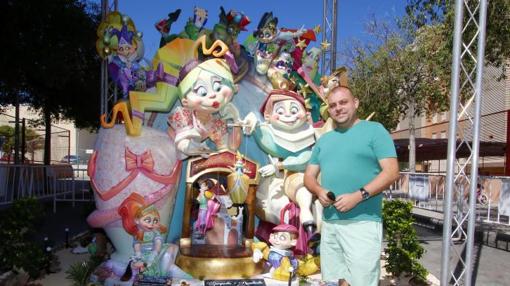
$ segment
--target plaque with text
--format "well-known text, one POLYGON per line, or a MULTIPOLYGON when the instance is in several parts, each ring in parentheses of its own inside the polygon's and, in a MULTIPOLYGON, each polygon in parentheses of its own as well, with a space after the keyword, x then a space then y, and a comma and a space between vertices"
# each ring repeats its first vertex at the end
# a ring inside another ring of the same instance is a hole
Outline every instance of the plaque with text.
POLYGON ((265 281, 262 279, 234 279, 232 280, 205 280, 204 283, 205 286, 266 286, 265 281))

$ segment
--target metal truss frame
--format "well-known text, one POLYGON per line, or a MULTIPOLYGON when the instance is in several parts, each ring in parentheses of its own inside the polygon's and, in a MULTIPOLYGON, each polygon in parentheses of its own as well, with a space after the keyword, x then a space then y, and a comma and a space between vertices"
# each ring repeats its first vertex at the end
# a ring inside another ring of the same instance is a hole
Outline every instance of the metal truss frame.
MULTIPOLYGON (((111 112, 113 105, 117 102, 118 96, 118 91, 117 87, 115 83, 109 79, 107 66, 108 66, 107 60, 103 58, 101 65, 101 82, 100 89, 101 87, 100 98, 100 115, 105 114, 107 115, 107 121, 110 119, 111 112)), ((101 0, 101 4, 102 20, 105 20, 107 14, 111 11, 118 11, 118 0, 101 0)))
POLYGON ((482 78, 484 66, 485 34, 487 7, 487 0, 455 0, 455 20, 451 85, 449 133, 446 187, 446 193, 444 203, 444 219, 441 270, 441 285, 472 285, 473 262, 474 238, 476 220, 476 200, 478 169, 480 124, 482 91, 482 78), (471 154, 467 159, 463 160, 456 159, 456 151, 464 144, 470 148, 471 154), (468 210, 463 209, 464 185, 469 187, 468 210), (454 207, 453 203, 454 193, 458 203, 454 207), (460 124, 463 118, 467 120, 460 124), (455 265, 453 272, 451 265, 455 265))
POLYGON ((321 29, 322 31, 322 43, 330 44, 328 48, 323 51, 321 59, 321 74, 324 75, 330 74, 336 67, 336 61, 337 33, 337 11, 338 5, 337 0, 323 0, 323 21, 321 29))

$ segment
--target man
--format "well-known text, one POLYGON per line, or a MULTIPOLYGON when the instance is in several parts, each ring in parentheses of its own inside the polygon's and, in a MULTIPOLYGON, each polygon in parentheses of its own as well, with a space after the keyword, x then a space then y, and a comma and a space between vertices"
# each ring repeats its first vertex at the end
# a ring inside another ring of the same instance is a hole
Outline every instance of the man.
POLYGON ((304 176, 304 185, 316 195, 324 207, 321 243, 321 263, 322 279, 326 281, 335 281, 343 279, 351 285, 378 285, 380 272, 380 257, 382 237, 381 211, 382 207, 382 191, 398 178, 399 173, 394 144, 389 134, 381 124, 358 119, 356 112, 360 101, 355 98, 347 87, 340 86, 333 89, 328 96, 329 114, 336 124, 336 128, 320 137, 315 146, 304 176), (335 194, 335 200, 329 199, 328 192, 335 194), (321 183, 317 178, 321 172, 321 183))

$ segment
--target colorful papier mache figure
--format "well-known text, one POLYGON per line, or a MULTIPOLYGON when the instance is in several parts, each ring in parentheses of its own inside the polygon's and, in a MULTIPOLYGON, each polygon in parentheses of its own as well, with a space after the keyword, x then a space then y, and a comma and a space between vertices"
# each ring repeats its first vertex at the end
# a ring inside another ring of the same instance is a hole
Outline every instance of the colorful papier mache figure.
POLYGON ((211 35, 211 40, 220 40, 227 44, 230 50, 234 55, 237 59, 240 55, 240 46, 237 40, 238 35, 242 31, 246 31, 246 26, 250 23, 250 19, 245 15, 243 13, 231 10, 227 13, 225 13, 224 7, 220 7, 220 22, 214 26, 211 35))
POLYGON ((284 31, 277 28, 278 18, 274 17, 273 16, 272 12, 265 12, 258 25, 257 30, 252 34, 258 39, 258 44, 256 45, 254 54, 255 58, 256 69, 259 74, 266 74, 272 60, 279 54, 280 50, 291 53, 295 48, 294 38, 298 38, 307 31, 302 28, 296 31, 284 31))
POLYGON ((293 60, 290 54, 286 52, 281 52, 271 63, 269 67, 267 72, 267 76, 271 82, 274 89, 293 90, 296 84, 290 81, 290 75, 292 71, 293 60))
POLYGON ((168 17, 159 21, 155 24, 155 28, 159 31, 161 35, 160 44, 160 48, 164 46, 164 45, 177 37, 177 35, 170 35, 171 27, 173 23, 177 20, 181 12, 181 8, 176 10, 168 14, 168 17))
MULTIPOLYGON (((209 138, 218 150, 227 148, 231 150, 236 150, 240 143, 240 128, 235 126, 233 132, 228 133, 227 120, 239 121, 239 113, 234 105, 230 102, 236 90, 230 68, 226 61, 212 58, 201 62, 197 59, 191 59, 181 69, 179 75, 179 95, 181 99, 182 107, 178 107, 169 117, 168 123, 175 132, 175 142, 177 147, 185 156, 206 155, 212 151, 205 140, 209 138)), ((216 42, 221 44, 224 53, 228 52, 226 45, 221 42, 216 42)))
POLYGON ((235 62, 226 45, 220 41, 216 41, 208 48, 206 44, 205 34, 196 41, 192 41, 188 39, 176 39, 159 49, 154 60, 154 67, 162 67, 161 72, 164 73, 165 80, 156 82, 156 92, 130 92, 130 113, 127 103, 119 103, 114 106, 111 122, 106 122, 106 116, 101 116, 101 125, 105 128, 111 128, 115 123, 118 113, 122 113, 127 133, 132 136, 140 135, 146 111, 168 112, 179 97, 183 107, 178 107, 169 118, 169 123, 175 136, 175 142, 178 149, 183 155, 181 159, 193 155, 205 155, 211 151, 204 141, 209 138, 215 144, 217 149, 229 148, 234 151, 239 146, 241 134, 238 127, 234 127, 233 135, 228 133, 226 120, 231 119, 235 121, 239 118, 237 109, 230 101, 236 91, 231 71, 231 67, 235 70, 235 62))
POLYGON ((118 38, 118 44, 115 53, 109 60, 108 69, 110 75, 119 86, 121 87, 123 98, 127 99, 129 89, 134 91, 137 87, 140 90, 145 90, 145 83, 146 81, 145 72, 138 62, 143 54, 137 52, 139 48, 141 49, 134 40, 135 33, 127 30, 127 25, 123 24, 121 31, 113 28, 110 32, 118 38))
POLYGON ((133 236, 133 245, 134 255, 132 256, 130 265, 135 272, 140 272, 147 276, 158 277, 178 277, 189 278, 189 276, 177 267, 174 263, 178 250, 178 246, 165 243, 167 228, 160 224, 160 216, 158 210, 152 205, 146 205, 144 198, 140 195, 136 193, 132 193, 129 197, 125 199, 119 208, 118 212, 122 219, 122 224, 125 230, 133 236))
POLYGON ((306 107, 310 112, 314 127, 320 127, 323 123, 320 112, 320 106, 326 101, 319 88, 320 82, 320 75, 318 72, 318 64, 319 58, 323 50, 322 48, 313 47, 303 52, 302 64, 298 69, 293 71, 290 76, 290 81, 296 84, 298 93, 305 98, 306 107))
POLYGON ((108 73, 111 78, 120 89, 122 95, 122 99, 127 99, 129 90, 135 90, 144 91, 154 84, 153 78, 154 74, 145 67, 140 64, 144 54, 144 47, 141 39, 142 35, 141 32, 136 31, 133 21, 128 17, 117 12, 113 12, 107 15, 106 19, 102 22, 97 31, 98 37, 96 44, 96 48, 100 56, 108 61, 108 73))
POLYGON ((178 9, 168 14, 168 17, 159 21, 155 24, 155 28, 160 32, 161 36, 160 44, 160 48, 173 40, 177 38, 186 39, 196 40, 202 35, 207 34, 207 30, 203 28, 207 21, 207 10, 194 6, 194 12, 193 17, 190 17, 186 23, 183 31, 177 34, 170 34, 172 24, 177 20, 181 12, 181 9, 178 9))
POLYGON ((343 86, 348 87, 347 70, 345 67, 341 67, 334 70, 330 75, 326 76, 322 76, 321 81, 320 90, 321 94, 325 101, 321 104, 320 111, 321 115, 325 120, 329 118, 328 109, 326 102, 328 96, 330 91, 334 88, 339 86, 343 86))
POLYGON ((292 248, 296 246, 297 242, 298 232, 297 228, 292 225, 286 224, 281 224, 273 228, 269 238, 270 246, 263 242, 257 242, 252 245, 254 262, 258 262, 262 259, 266 260, 270 267, 270 277, 277 280, 288 281, 296 270, 297 271, 299 263, 293 253, 292 248))
POLYGON ((243 207, 233 207, 233 201, 231 195, 217 179, 209 178, 203 178, 198 180, 199 188, 199 193, 196 199, 199 205, 197 217, 194 223, 192 244, 201 244, 240 245, 242 236, 231 237, 230 231, 234 228, 236 233, 240 233, 242 226, 242 213, 243 207))
POLYGON ((286 90, 273 90, 268 95, 260 110, 264 116, 265 122, 258 123, 255 113, 248 114, 244 120, 245 126, 243 131, 247 134, 252 134, 260 148, 266 152, 271 158, 272 163, 264 166, 259 170, 262 176, 272 178, 272 182, 266 185, 267 189, 259 190, 256 195, 265 194, 267 202, 261 203, 271 212, 276 213, 270 221, 275 224, 279 223, 278 215, 280 211, 288 202, 273 201, 270 197, 276 197, 283 191, 290 200, 297 203, 300 209, 300 221, 307 231, 308 235, 312 235, 318 222, 311 212, 312 202, 312 194, 303 186, 303 172, 311 155, 311 149, 315 142, 314 128, 308 123, 309 119, 305 107, 304 99, 295 92, 286 90))

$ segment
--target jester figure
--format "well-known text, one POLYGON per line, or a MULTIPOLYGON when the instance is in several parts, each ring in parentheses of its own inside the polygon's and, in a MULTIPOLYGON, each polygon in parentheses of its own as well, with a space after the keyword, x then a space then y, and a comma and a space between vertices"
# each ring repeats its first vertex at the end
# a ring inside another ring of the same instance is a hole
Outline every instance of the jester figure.
POLYGON ((127 99, 129 90, 139 90, 144 91, 147 87, 146 83, 147 79, 146 71, 143 68, 139 63, 140 60, 143 56, 143 45, 141 40, 137 39, 135 32, 128 30, 128 26, 123 22, 121 30, 112 28, 107 32, 112 36, 116 36, 118 43, 114 53, 109 56, 108 70, 109 74, 117 85, 121 88, 123 99, 127 99))

